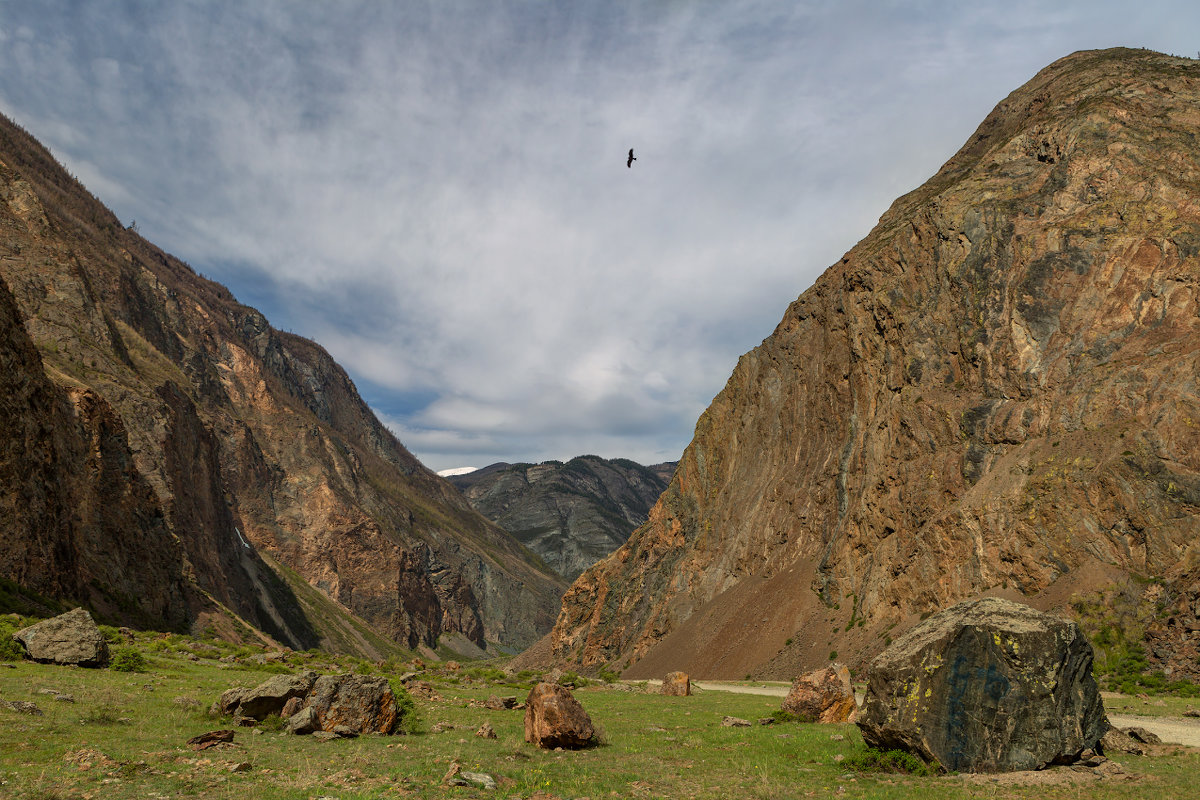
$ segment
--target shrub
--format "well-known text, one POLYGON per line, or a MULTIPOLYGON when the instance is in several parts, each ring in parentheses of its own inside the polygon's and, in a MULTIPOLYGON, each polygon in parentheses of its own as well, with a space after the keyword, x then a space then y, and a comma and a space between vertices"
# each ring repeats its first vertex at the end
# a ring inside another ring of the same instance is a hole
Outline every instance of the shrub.
POLYGON ((842 763, 843 767, 861 772, 877 772, 923 776, 933 775, 941 771, 938 765, 929 765, 913 754, 898 750, 883 751, 872 748, 868 748, 847 758, 842 763))
POLYGON ((110 665, 111 669, 118 672, 147 672, 147 663, 145 658, 139 650, 130 646, 122 646, 114 649, 112 655, 110 665))
POLYGON ((817 719, 801 714, 797 714, 781 709, 777 709, 769 716, 777 722, 782 723, 814 723, 817 719))
POLYGON ((606 666, 599 668, 598 675, 601 680, 608 684, 616 682, 620 677, 620 672, 606 666))
POLYGON ((420 720, 416 705, 406 688, 398 680, 389 678, 389 684, 395 696, 397 708, 397 729, 400 733, 412 734, 417 732, 420 720))
POLYGON ((566 671, 557 680, 558 685, 570 688, 582 688, 588 685, 588 679, 572 671, 566 671))
POLYGON ((19 629, 5 620, 0 620, 0 661, 20 661, 24 656, 24 651, 22 647, 12 636, 19 629))

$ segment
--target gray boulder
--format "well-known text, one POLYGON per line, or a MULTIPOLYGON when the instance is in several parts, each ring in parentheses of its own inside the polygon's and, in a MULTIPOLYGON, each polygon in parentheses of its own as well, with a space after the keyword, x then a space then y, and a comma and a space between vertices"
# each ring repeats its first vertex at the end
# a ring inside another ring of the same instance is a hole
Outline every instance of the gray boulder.
POLYGON ((236 714, 253 718, 260 721, 272 714, 280 714, 289 700, 293 698, 303 698, 311 691, 318 678, 317 674, 311 670, 305 670, 295 675, 276 675, 253 688, 243 691, 237 701, 236 714))
POLYGON ((987 598, 958 604, 917 625, 870 663, 867 696, 858 723, 867 745, 881 749, 900 749, 959 772, 1000 772, 1037 769, 1077 761, 1084 750, 1094 749, 1109 726, 1092 673, 1093 650, 1076 625, 1011 601, 987 598))
POLYGON ((109 648, 103 635, 86 609, 77 608, 64 614, 35 624, 14 633, 12 637, 22 645, 30 659, 38 662, 89 667, 104 667, 109 661, 109 648))

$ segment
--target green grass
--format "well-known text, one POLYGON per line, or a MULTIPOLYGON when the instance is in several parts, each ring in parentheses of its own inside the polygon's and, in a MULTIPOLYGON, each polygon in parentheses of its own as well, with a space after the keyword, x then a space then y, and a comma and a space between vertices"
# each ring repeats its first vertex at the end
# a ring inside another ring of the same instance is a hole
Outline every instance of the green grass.
MULTIPOLYGON (((756 720, 778 712, 779 698, 708 691, 689 697, 667 697, 594 682, 574 692, 600 730, 602 745, 580 752, 544 752, 523 741, 523 711, 492 711, 480 705, 490 695, 522 694, 535 675, 505 677, 493 666, 467 665, 457 672, 395 660, 371 666, 389 679, 411 670, 433 683, 441 699, 409 698, 417 719, 410 735, 324 742, 282 734, 274 720, 254 731, 237 727, 234 747, 195 752, 186 746, 187 738, 230 725, 229 719, 208 717, 207 708, 226 687, 254 685, 274 673, 248 660, 263 651, 157 634, 140 634, 132 645, 145 658, 145 673, 77 669, 18 662, 14 668, 0 668, 0 698, 37 702, 44 717, 0 711, 0 797, 28 800, 35 798, 157 798, 191 796, 220 800, 338 798, 529 798, 537 791, 556 798, 772 798, 833 797, 932 800, 969 797, 1054 797, 1127 798, 1188 796, 1200 759, 1195 755, 1119 759, 1131 774, 1152 776, 1150 781, 1100 783, 1054 787, 972 785, 955 776, 923 776, 891 772, 897 761, 868 754, 855 726, 788 722, 745 728, 722 727, 724 715, 756 720), (490 773, 500 784, 494 792, 440 785, 453 760, 465 770, 490 773), (495 741, 473 735, 485 721, 497 731, 495 741), (42 689, 72 694, 75 703, 56 701, 42 689), (217 656, 239 654, 242 663, 219 662, 217 656), (231 772, 242 761, 252 765, 248 772, 231 772), (430 732, 440 723, 454 726, 440 733, 430 732)), ((287 665, 335 672, 363 666, 361 660, 298 652, 288 656, 287 665)))

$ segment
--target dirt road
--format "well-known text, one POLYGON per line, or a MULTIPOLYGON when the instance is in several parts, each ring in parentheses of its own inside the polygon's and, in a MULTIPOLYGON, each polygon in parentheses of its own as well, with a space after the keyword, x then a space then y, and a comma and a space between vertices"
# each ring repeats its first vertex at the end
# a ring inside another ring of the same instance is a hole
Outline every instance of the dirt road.
MULTIPOLYGON (((1108 717, 1111 724, 1117 728, 1141 727, 1157 735, 1166 743, 1172 743, 1195 747, 1200 747, 1200 719, 1173 717, 1155 717, 1109 713, 1108 717)), ((789 690, 788 684, 750 684, 713 681, 693 681, 691 685, 702 690, 719 691, 781 697, 785 697, 789 690)), ((650 680, 646 682, 653 685, 660 685, 661 681, 650 680)), ((860 694, 859 701, 863 700, 860 694)))

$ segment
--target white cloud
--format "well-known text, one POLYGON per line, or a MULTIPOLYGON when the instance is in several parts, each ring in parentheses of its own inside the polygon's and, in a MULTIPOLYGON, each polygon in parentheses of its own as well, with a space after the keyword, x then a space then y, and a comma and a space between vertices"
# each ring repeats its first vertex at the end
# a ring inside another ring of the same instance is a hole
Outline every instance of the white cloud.
POLYGON ((718 4, 432 2, 308 4, 284 2, 126 5, 103 9, 63 2, 9 3, 0 58, 0 107, 45 141, 123 220, 137 219, 143 234, 262 307, 275 324, 314 337, 343 362, 406 444, 434 468, 496 460, 566 458, 585 452, 655 461, 678 457, 700 412, 723 385, 738 356, 771 332, 786 305, 868 230, 894 197, 917 186, 956 150, 997 101, 1055 58, 1079 48, 1123 43, 1186 52, 1199 13, 1191 3, 1145 3, 1134 16, 1119 3, 797 3, 745 0, 718 4), (639 159, 627 170, 623 156, 632 145, 639 159))

